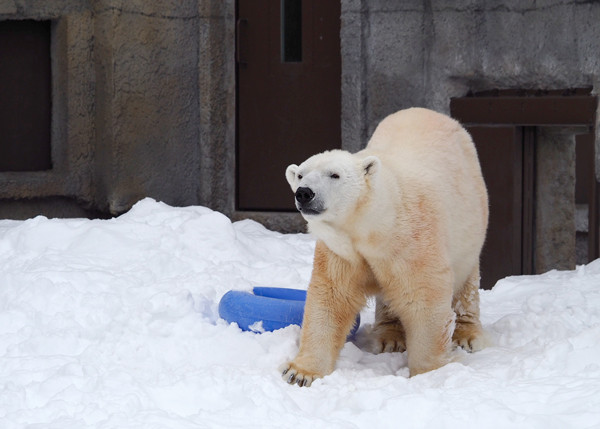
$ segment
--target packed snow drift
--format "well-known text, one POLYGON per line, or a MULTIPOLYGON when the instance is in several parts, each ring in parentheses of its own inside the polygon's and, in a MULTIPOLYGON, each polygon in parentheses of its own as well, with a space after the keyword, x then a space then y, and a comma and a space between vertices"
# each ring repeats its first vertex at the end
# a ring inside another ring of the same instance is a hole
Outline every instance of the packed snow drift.
POLYGON ((308 234, 277 234, 252 221, 231 222, 226 216, 203 207, 173 208, 146 198, 121 217, 109 220, 51 219, 40 217, 26 221, 0 221, 0 428, 60 429, 105 428, 367 428, 445 428, 455 427, 516 428, 600 428, 600 260, 568 272, 553 271, 543 275, 506 278, 481 295, 481 319, 495 345, 473 355, 456 349, 453 364, 409 379, 405 353, 370 354, 367 336, 374 318, 372 304, 361 313, 362 324, 354 343, 347 342, 334 372, 305 389, 283 383, 277 367, 296 353, 301 328, 294 326, 261 334, 246 332, 218 318, 218 300, 229 290, 251 290, 253 286, 306 288, 310 277, 314 241, 308 234))

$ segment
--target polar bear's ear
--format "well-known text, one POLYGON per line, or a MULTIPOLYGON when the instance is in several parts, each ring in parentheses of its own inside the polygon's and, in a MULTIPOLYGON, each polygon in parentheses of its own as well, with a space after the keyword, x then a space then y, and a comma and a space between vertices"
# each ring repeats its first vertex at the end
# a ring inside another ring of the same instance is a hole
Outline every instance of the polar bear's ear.
POLYGON ((378 157, 374 156, 368 156, 362 160, 362 167, 365 175, 374 175, 379 169, 380 165, 380 161, 378 157))
POLYGON ((292 164, 287 167, 285 175, 288 182, 292 188, 294 188, 298 166, 294 164, 292 164))

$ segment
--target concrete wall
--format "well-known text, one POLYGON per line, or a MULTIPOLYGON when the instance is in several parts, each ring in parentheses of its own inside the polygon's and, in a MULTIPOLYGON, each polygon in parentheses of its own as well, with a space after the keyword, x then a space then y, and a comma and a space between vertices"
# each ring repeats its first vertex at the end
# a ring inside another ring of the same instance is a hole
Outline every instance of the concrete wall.
POLYGON ((81 214, 88 210, 109 215, 123 212, 139 199, 148 195, 173 205, 209 204, 220 199, 215 196, 222 173, 212 174, 208 185, 206 171, 217 171, 223 166, 213 161, 224 138, 234 138, 234 77, 232 64, 221 69, 233 56, 233 32, 229 36, 229 44, 223 37, 223 22, 233 29, 233 2, 187 0, 157 1, 136 0, 44 1, 0 0, 0 19, 35 19, 52 20, 53 117, 52 122, 52 149, 53 169, 45 172, 17 173, 0 173, 0 211, 16 218, 45 213, 44 204, 55 214, 68 216, 81 214), (56 197, 64 203, 64 211, 57 210, 56 197), (232 118, 229 123, 222 118, 226 115, 232 118), (230 9, 222 10, 227 3, 230 9))
POLYGON ((366 122, 359 126, 370 134, 378 121, 391 112, 409 106, 421 106, 449 112, 449 98, 463 96, 470 91, 517 88, 532 89, 560 89, 582 87, 597 87, 600 74, 600 29, 597 25, 600 19, 600 3, 551 0, 542 1, 418 0, 350 0, 343 3, 343 23, 352 29, 352 36, 342 40, 346 54, 345 74, 356 76, 361 84, 357 90, 348 84, 346 93, 352 92, 343 107, 356 118, 366 122), (360 98, 353 93, 360 93, 363 100, 357 110, 355 99, 360 98))
MULTIPOLYGON (((0 0, 0 19, 52 19, 53 97, 52 147, 54 167, 51 171, 30 173, 0 173, 0 214, 21 219, 42 212, 65 216, 102 213, 108 215, 120 214, 142 197, 149 196, 174 205, 203 204, 235 218, 251 217, 282 231, 303 230, 303 222, 298 214, 235 212, 235 0, 0 0)), ((342 147, 354 152, 364 146, 378 122, 389 113, 410 106, 425 106, 448 113, 450 98, 490 89, 560 89, 578 87, 600 88, 600 3, 559 0, 530 1, 432 0, 342 0, 341 33, 342 59, 342 147)), ((600 173, 600 157, 595 172, 600 173)))
POLYGON ((189 205, 198 202, 200 159, 199 136, 200 101, 198 92, 199 66, 199 19, 197 2, 172 0, 159 2, 106 0, 94 2, 94 45, 96 88, 96 101, 95 200, 97 207, 117 214, 128 209, 132 202, 149 195, 175 205, 189 205))

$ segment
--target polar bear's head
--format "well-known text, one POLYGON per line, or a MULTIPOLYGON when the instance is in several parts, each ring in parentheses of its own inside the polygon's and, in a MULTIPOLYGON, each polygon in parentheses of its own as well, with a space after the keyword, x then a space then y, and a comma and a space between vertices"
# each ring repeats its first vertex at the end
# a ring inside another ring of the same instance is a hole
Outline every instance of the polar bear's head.
POLYGON ((292 164, 286 168, 286 177, 295 195, 296 206, 306 220, 311 221, 317 220, 330 222, 343 221, 347 215, 354 211, 361 197, 368 187, 367 185, 379 169, 380 161, 377 157, 354 155, 342 150, 333 150, 314 155, 299 165, 292 164))

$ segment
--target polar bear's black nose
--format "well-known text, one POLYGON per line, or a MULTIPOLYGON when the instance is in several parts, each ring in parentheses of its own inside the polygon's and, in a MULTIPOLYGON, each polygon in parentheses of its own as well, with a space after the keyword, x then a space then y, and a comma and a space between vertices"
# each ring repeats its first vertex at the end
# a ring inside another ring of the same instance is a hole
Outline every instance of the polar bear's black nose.
POLYGON ((315 194, 310 188, 306 187, 301 187, 299 188, 298 188, 295 195, 296 199, 300 204, 304 204, 310 202, 315 196, 315 194))

